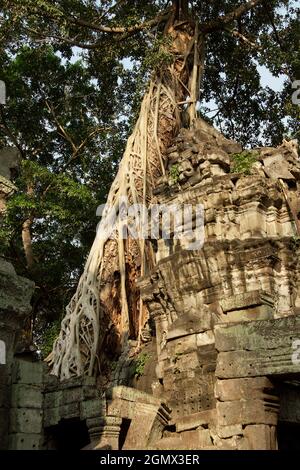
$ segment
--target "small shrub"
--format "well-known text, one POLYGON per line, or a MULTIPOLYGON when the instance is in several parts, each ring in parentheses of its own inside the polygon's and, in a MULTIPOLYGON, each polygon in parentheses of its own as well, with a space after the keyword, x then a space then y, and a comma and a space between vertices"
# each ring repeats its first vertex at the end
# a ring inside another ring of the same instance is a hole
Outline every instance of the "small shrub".
POLYGON ((141 353, 137 358, 138 359, 135 359, 131 369, 131 375, 136 378, 137 378, 141 377, 144 373, 144 369, 147 362, 150 358, 151 357, 149 354, 145 353, 141 353))
POLYGON ((232 170, 233 173, 241 173, 246 175, 250 175, 251 171, 253 164, 257 162, 258 153, 254 152, 253 152, 245 150, 245 151, 236 154, 232 154, 231 157, 233 161, 232 170))
POLYGON ((172 166, 170 170, 170 176, 173 183, 176 184, 178 182, 180 173, 179 170, 179 166, 180 165, 176 164, 172 166))

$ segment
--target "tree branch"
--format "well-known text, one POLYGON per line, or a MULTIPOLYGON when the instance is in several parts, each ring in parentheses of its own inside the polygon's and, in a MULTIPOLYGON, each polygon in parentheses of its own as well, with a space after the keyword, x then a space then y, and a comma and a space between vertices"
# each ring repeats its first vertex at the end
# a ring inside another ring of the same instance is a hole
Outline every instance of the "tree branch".
POLYGON ((227 29, 226 27, 225 31, 244 42, 246 44, 253 48, 257 49, 258 50, 262 49, 260 45, 254 42, 253 42, 237 30, 235 29, 227 29))
MULTIPOLYGON (((267 5, 265 6, 265 10, 267 14, 271 24, 275 37, 280 49, 284 54, 285 52, 286 54, 287 50, 282 41, 280 37, 273 19, 270 11, 267 5)), ((285 68, 281 70, 284 74, 285 72, 288 77, 292 83, 295 79, 288 69, 285 68)))
MULTIPOLYGON (((169 12, 167 13, 165 12, 158 15, 151 20, 129 27, 110 27, 102 25, 98 25, 76 17, 68 18, 67 19, 68 22, 80 26, 96 31, 106 33, 110 33, 118 35, 124 35, 121 37, 128 37, 130 34, 150 28, 157 25, 162 22, 167 20, 169 16, 169 12)), ((72 39, 62 36, 50 34, 48 35, 27 27, 28 31, 35 34, 40 37, 47 39, 54 39, 62 43, 65 43, 83 49, 87 49, 91 50, 104 47, 101 41, 95 42, 94 44, 78 42, 75 38, 72 39)))
POLYGON ((44 39, 44 43, 49 43, 49 39, 53 39, 60 42, 61 43, 67 44, 83 49, 87 49, 92 50, 96 49, 104 47, 103 46, 103 42, 99 41, 93 44, 85 43, 78 42, 76 39, 70 39, 66 37, 57 35, 49 34, 44 34, 31 28, 27 28, 27 31, 34 34, 39 37, 44 39))
MULTIPOLYGON (((52 105, 46 98, 45 100, 46 105, 54 120, 57 127, 58 133, 71 145, 72 149, 72 154, 68 161, 59 169, 60 173, 64 172, 71 163, 76 159, 92 137, 99 132, 104 130, 108 130, 110 129, 99 126, 92 130, 79 145, 75 144, 72 138, 65 129, 60 123, 56 115, 52 105)), ((53 182, 50 182, 43 192, 40 199, 44 199, 44 198, 49 190, 53 186, 53 182)))
MULTIPOLYGON (((158 15, 152 19, 129 27, 113 26, 112 27, 96 24, 80 18, 74 17, 68 17, 64 14, 64 18, 71 24, 80 26, 94 31, 122 36, 122 38, 125 38, 132 34, 149 28, 169 19, 171 8, 158 15)), ((239 18, 244 14, 265 1, 263 0, 250 0, 244 4, 241 5, 235 10, 225 15, 213 20, 203 23, 199 25, 199 30, 205 34, 222 29, 229 23, 239 18)), ((46 39, 54 39, 62 43, 65 43, 83 49, 91 50, 100 48, 104 45, 100 41, 93 43, 86 43, 78 42, 75 38, 71 39, 64 36, 49 34, 43 34, 28 27, 28 31, 46 39)), ((248 42, 247 38, 245 38, 244 42, 248 42)))
POLYGON ((54 111, 53 106, 49 103, 47 99, 45 101, 47 108, 53 117, 54 120, 57 127, 58 133, 68 142, 69 142, 72 148, 73 153, 78 152, 77 147, 74 142, 72 138, 67 132, 64 128, 60 123, 54 111))
POLYGON ((98 25, 82 19, 75 17, 68 21, 74 24, 85 27, 94 31, 117 34, 133 33, 147 29, 158 24, 163 21, 167 20, 169 16, 169 12, 167 13, 165 12, 158 15, 154 18, 145 22, 128 27, 119 27, 121 26, 110 27, 102 25, 98 25))
POLYGON ((233 11, 229 13, 214 20, 204 23, 200 24, 200 30, 204 33, 208 33, 216 31, 222 29, 229 23, 240 18, 244 14, 251 10, 258 5, 264 2, 264 0, 250 0, 233 11))
POLYGON ((106 130, 110 130, 108 128, 98 127, 93 130, 93 131, 89 133, 86 137, 75 150, 70 158, 65 164, 60 171, 64 172, 69 165, 70 165, 73 160, 75 160, 80 153, 86 145, 91 138, 100 131, 106 130))

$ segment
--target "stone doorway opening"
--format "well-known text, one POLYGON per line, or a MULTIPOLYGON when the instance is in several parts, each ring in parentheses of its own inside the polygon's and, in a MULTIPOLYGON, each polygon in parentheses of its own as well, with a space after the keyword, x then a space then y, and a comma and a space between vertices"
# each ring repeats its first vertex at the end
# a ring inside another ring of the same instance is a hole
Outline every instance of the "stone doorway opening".
POLYGON ((279 384, 280 408, 277 431, 278 446, 279 450, 300 450, 300 378, 298 374, 287 376, 279 384))
POLYGON ((300 423, 291 423, 287 422, 279 421, 277 430, 278 448, 280 450, 295 450, 300 451, 300 423))
POLYGON ((122 419, 122 420, 119 437, 119 450, 122 450, 124 444, 126 439, 131 422, 131 419, 123 418, 122 419))
POLYGON ((50 427, 45 430, 46 436, 47 449, 52 450, 79 450, 86 446, 90 443, 90 439, 87 426, 85 420, 81 420, 77 418, 72 418, 70 419, 64 419, 60 421, 57 425, 50 427))

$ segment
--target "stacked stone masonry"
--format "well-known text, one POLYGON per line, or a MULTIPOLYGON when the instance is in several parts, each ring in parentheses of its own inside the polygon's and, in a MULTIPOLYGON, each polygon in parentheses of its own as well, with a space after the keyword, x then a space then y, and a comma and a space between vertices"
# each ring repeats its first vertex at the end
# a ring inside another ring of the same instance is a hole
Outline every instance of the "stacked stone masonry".
POLYGON ((203 205, 203 247, 189 251, 187 241, 176 237, 174 232, 168 240, 160 239, 152 241, 156 259, 155 267, 138 281, 141 294, 149 312, 149 323, 158 352, 151 359, 155 374, 149 390, 138 390, 138 381, 130 382, 129 376, 132 359, 130 348, 124 352, 105 393, 93 378, 80 378, 60 383, 43 369, 42 378, 28 383, 19 378, 13 380, 9 439, 11 448, 31 448, 34 441, 39 448, 61 448, 60 437, 70 423, 81 437, 76 443, 78 448, 95 449, 226 449, 230 450, 275 449, 295 444, 295 439, 288 440, 290 430, 300 426, 300 363, 295 346, 300 343, 300 268, 299 263, 300 241, 300 163, 296 143, 284 141, 278 148, 258 148, 251 151, 254 162, 238 173, 235 166, 236 156, 240 158, 243 150, 238 143, 231 141, 200 119, 191 130, 182 129, 168 152, 165 176, 158 180, 152 203, 168 206, 203 205), (19 437, 27 428, 26 418, 32 411, 35 421, 25 445, 19 437), (21 389, 30 386, 31 390, 24 402, 19 402, 21 389), (39 396, 33 403, 29 399, 38 389, 39 396), (21 420, 17 410, 25 414, 21 420), (39 438, 30 437, 36 432, 39 438))
MULTIPOLYGON (((140 281, 142 295, 155 322, 158 353, 157 375, 160 385, 152 388, 172 408, 171 423, 177 431, 167 432, 156 448, 229 449, 277 449, 277 420, 284 421, 281 411, 281 403, 288 402, 286 385, 293 376, 293 386, 297 387, 300 364, 292 361, 294 344, 299 336, 300 279, 299 274, 300 163, 295 142, 284 142, 279 148, 261 148, 253 150, 256 160, 249 172, 234 173, 234 155, 241 154, 242 148, 236 143, 229 140, 200 120, 193 131, 183 129, 175 140, 175 144, 169 151, 168 174, 159 181, 156 190, 156 202, 167 205, 204 204, 204 246, 199 250, 189 250, 181 239, 158 240, 156 252, 157 265, 151 273, 140 281), (172 175, 176 165, 176 182, 172 175)), ((294 388, 293 400, 296 406, 296 393, 294 388)))

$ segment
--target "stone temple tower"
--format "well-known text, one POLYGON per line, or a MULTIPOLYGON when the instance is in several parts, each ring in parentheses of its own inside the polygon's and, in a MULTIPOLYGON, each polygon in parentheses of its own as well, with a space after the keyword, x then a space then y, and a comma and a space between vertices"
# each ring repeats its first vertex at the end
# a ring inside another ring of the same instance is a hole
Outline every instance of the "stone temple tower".
POLYGON ((280 421, 280 439, 284 439, 284 430, 296 420, 291 417, 291 410, 300 406, 288 401, 297 396, 300 365, 296 351, 300 343, 300 272, 299 268, 300 218, 300 165, 296 142, 284 142, 279 148, 258 148, 251 152, 243 151, 237 143, 230 141, 200 119, 193 130, 182 129, 169 152, 168 165, 169 175, 176 164, 176 181, 169 176, 161 179, 155 192, 160 203, 181 205, 202 203, 204 207, 204 244, 200 250, 186 250, 177 239, 169 241, 159 240, 156 253, 157 264, 154 270, 140 282, 144 299, 155 322, 158 359, 158 380, 154 387, 154 394, 162 396, 172 410, 171 419, 172 431, 156 445, 160 448, 202 448, 277 449, 277 425, 280 421))
MULTIPOLYGON (((185 239, 176 236, 176 226, 167 239, 152 239, 152 245, 156 260, 154 268, 139 280, 140 292, 149 312, 148 328, 145 332, 140 373, 134 379, 132 372, 135 359, 131 353, 136 345, 131 343, 112 367, 110 381, 103 386, 96 378, 82 377, 59 382, 37 363, 29 365, 20 361, 13 367, 18 371, 13 376, 12 393, 19 396, 11 430, 10 448, 182 449, 287 449, 299 448, 300 436, 300 204, 300 163, 296 141, 284 141, 278 148, 260 148, 244 151, 238 143, 229 140, 200 118, 191 129, 182 129, 168 150, 165 176, 157 181, 152 203, 181 208, 202 206, 202 245, 191 250, 185 239), (30 387, 34 387, 34 399, 25 401, 18 392, 20 388, 29 387, 29 368, 32 376, 30 387), (23 417, 30 408, 39 417, 29 431, 23 417)), ((192 217, 191 230, 197 229, 196 219, 192 217)))

